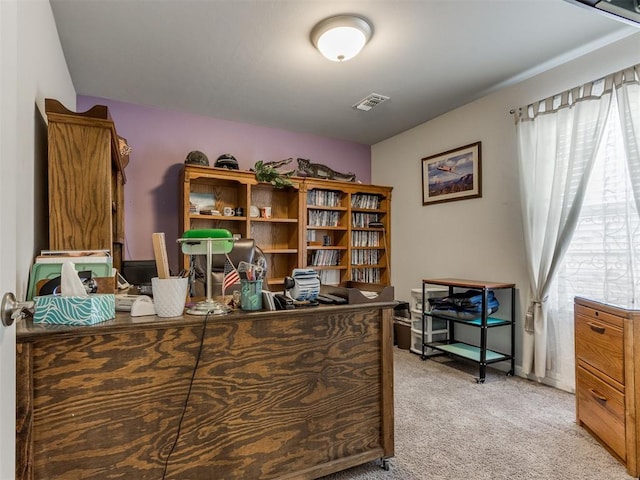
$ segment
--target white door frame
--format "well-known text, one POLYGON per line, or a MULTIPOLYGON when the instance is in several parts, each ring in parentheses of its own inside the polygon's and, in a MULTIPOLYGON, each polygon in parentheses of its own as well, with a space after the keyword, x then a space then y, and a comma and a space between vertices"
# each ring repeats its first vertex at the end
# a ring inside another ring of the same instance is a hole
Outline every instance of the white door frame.
MULTIPOLYGON (((0 296, 8 291, 16 292, 17 282, 16 273, 17 235, 17 188, 16 184, 17 172, 16 162, 17 152, 17 99, 18 95, 17 84, 18 67, 17 60, 17 18, 18 0, 0 0, 0 78, 0 171, 2 172, 0 186, 0 296)), ((15 384, 16 380, 15 367, 15 325, 11 327, 4 327, 0 325, 0 480, 15 479, 15 384)))

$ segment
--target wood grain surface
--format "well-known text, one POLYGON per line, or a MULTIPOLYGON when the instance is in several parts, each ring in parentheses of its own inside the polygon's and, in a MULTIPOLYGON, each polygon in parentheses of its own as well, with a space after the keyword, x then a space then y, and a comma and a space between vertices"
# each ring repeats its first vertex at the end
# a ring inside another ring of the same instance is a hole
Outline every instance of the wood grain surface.
POLYGON ((112 206, 110 130, 98 127, 72 125, 61 123, 50 123, 49 128, 49 188, 50 248, 75 250, 90 249, 111 249, 112 227, 112 206))
POLYGON ((200 353, 203 323, 98 334, 35 339, 17 359, 25 386, 31 384, 33 400, 32 407, 24 397, 19 399, 18 421, 22 428, 17 441, 25 458, 19 459, 17 478, 50 479, 236 479, 313 478, 375 458, 393 455, 393 406, 392 371, 391 348, 391 308, 360 308, 299 314, 295 312, 256 319, 250 315, 209 322, 204 330, 204 344, 200 353))
POLYGON ((576 419, 578 424, 586 428, 600 443, 625 465, 628 475, 637 478, 640 474, 640 424, 637 419, 640 408, 640 393, 638 389, 640 382, 640 311, 633 305, 626 307, 580 297, 576 297, 574 315, 576 367, 576 419))

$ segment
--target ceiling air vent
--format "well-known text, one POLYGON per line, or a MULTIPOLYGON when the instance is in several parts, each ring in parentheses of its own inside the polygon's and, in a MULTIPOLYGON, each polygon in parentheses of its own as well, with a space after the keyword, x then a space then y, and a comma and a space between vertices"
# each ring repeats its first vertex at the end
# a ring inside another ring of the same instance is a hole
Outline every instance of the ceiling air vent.
POLYGON ((381 103, 389 99, 389 97, 383 95, 372 93, 352 107, 361 110, 368 111, 375 107, 381 103))

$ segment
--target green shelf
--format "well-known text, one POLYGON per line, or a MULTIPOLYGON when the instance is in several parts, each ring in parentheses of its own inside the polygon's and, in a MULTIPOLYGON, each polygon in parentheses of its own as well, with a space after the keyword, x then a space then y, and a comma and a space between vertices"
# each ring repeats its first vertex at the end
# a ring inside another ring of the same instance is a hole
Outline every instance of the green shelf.
MULTIPOLYGON (((434 318, 442 319, 475 326, 482 326, 482 318, 480 317, 475 318, 471 319, 463 319, 439 314, 425 313, 425 315, 430 316, 434 318)), ((509 320, 493 317, 487 317, 487 327, 491 327, 507 325, 512 324, 509 320)))
MULTIPOLYGON (((507 325, 511 323, 510 321, 503 319, 492 317, 487 317, 487 327, 507 325)), ((477 326, 482 326, 482 318, 476 318, 471 320, 461 320, 461 322, 477 326)))
MULTIPOLYGON (((453 343, 451 344, 427 344, 428 347, 464 358, 472 360, 476 362, 480 362, 480 348, 475 346, 470 345, 463 343, 453 343)), ((508 359, 511 357, 488 349, 486 351, 486 362, 491 363, 508 359)))

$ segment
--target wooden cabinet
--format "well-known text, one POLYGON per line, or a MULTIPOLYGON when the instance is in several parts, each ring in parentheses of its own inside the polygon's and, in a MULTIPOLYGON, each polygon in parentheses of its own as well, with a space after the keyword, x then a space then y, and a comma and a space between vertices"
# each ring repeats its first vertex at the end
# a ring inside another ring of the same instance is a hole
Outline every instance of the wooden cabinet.
MULTIPOLYGON (((233 170, 221 168, 184 165, 181 179, 182 205, 180 223, 180 233, 190 229, 223 228, 244 238, 253 238, 266 256, 268 268, 267 281, 271 290, 282 290, 284 277, 291 274, 291 269, 301 266, 300 205, 299 184, 295 181, 293 187, 277 189, 268 184, 258 182, 253 172, 233 170), (271 214, 269 218, 261 217, 259 211, 265 207, 271 207, 271 214), (234 209, 234 215, 228 216, 223 215, 225 207, 234 209), (242 209, 242 215, 235 215, 236 209, 242 209)), ((185 255, 184 266, 188 268, 188 259, 185 255)))
POLYGON ((45 105, 48 122, 49 248, 66 250, 109 249, 113 257, 113 267, 120 269, 124 242, 124 189, 125 178, 124 169, 128 156, 121 155, 119 138, 106 106, 96 106, 84 113, 75 113, 68 110, 56 100, 46 98, 45 105))
POLYGON ((638 424, 635 413, 638 409, 640 378, 640 369, 638 363, 640 359, 640 334, 636 333, 640 325, 640 312, 577 297, 575 303, 576 404, 576 419, 578 424, 584 427, 596 438, 617 458, 625 465, 629 474, 636 477, 640 474, 640 446, 638 442, 638 424))
MULTIPOLYGON (((182 175, 182 204, 180 224, 181 232, 196 228, 223 228, 243 237, 253 238, 266 255, 268 267, 267 281, 271 290, 282 290, 284 278, 295 268, 307 267, 317 269, 324 283, 338 284, 353 280, 390 285, 390 215, 391 187, 386 187, 307 178, 292 178, 293 187, 277 189, 268 184, 258 182, 252 172, 189 165, 185 165, 182 175), (242 209, 242 215, 223 216, 225 207, 242 209), (258 213, 262 207, 271 207, 271 218, 264 218, 258 213), (369 222, 378 222, 374 229, 369 222)), ((185 258, 185 269, 189 259, 185 258)))

